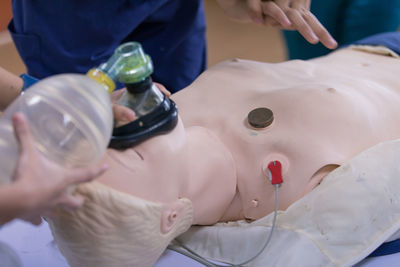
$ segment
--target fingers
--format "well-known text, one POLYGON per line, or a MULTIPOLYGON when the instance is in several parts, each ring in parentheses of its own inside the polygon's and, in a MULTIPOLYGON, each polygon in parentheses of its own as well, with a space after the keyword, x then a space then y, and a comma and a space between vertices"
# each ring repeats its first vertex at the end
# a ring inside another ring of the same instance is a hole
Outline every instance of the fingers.
POLYGON ((128 123, 136 119, 136 115, 134 111, 131 109, 127 107, 117 104, 116 103, 120 98, 122 95, 126 90, 127 89, 122 89, 114 91, 113 91, 111 95, 111 99, 113 104, 112 107, 114 118, 115 120, 123 123, 124 124, 128 123))
POLYGON ((260 25, 264 24, 264 22, 262 8, 260 0, 247 0, 248 15, 253 22, 260 25))
POLYGON ((42 217, 45 221, 49 221, 49 219, 51 220, 55 219, 58 215, 58 212, 56 208, 52 208, 54 209, 47 210, 41 213, 42 217))
POLYGON ((42 222, 42 218, 40 216, 36 216, 32 218, 31 218, 30 222, 35 225, 37 226, 41 224, 42 222))
POLYGON ((118 101, 121 98, 122 94, 127 90, 124 88, 122 89, 116 90, 112 92, 110 98, 111 96, 111 100, 113 104, 114 103, 118 101))
POLYGON ((328 48, 333 49, 337 48, 337 43, 325 28, 310 11, 310 0, 276 0, 274 1, 266 1, 262 2, 262 9, 263 13, 266 17, 265 22, 270 25, 275 26, 280 26, 288 30, 297 30, 309 43, 315 44, 319 42, 319 41, 328 48))
POLYGON ((164 85, 160 84, 161 83, 154 82, 154 83, 161 92, 168 97, 172 96, 171 95, 171 92, 166 89, 164 85))
POLYGON ((20 113, 16 113, 13 117, 12 120, 13 126, 17 140, 18 141, 20 145, 21 151, 25 151, 28 150, 28 151, 33 148, 33 142, 30 133, 27 121, 24 115, 20 113))
POLYGON ((82 206, 84 202, 84 197, 83 197, 79 195, 65 194, 60 198, 59 202, 58 206, 59 206, 67 210, 71 211, 78 208, 82 206))
POLYGON ((292 23, 294 28, 299 31, 300 34, 309 42, 313 44, 314 44, 318 43, 319 39, 310 26, 303 17, 303 14, 302 14, 296 10, 292 9, 287 10, 287 14, 292 23))
POLYGON ((42 223, 42 219, 40 215, 33 215, 27 218, 21 218, 24 220, 31 223, 32 224, 37 226, 41 224, 42 223))
MULTIPOLYGON (((120 89, 122 90, 117 90, 112 93, 111 97, 113 104, 112 108, 115 121, 117 122, 116 126, 118 127, 126 124, 136 119, 137 117, 134 111, 131 109, 122 105, 116 104, 116 103, 122 95, 126 90, 127 89, 120 89)), ((160 91, 168 97, 171 96, 171 92, 170 92, 161 84, 154 82, 154 83, 160 91)))
POLYGON ((57 200, 56 200, 49 206, 40 211, 36 211, 35 213, 21 218, 24 220, 33 224, 37 226, 41 224, 43 220, 41 216, 45 219, 47 218, 52 219, 56 218, 59 214, 56 207, 62 208, 68 211, 72 211, 82 206, 85 200, 83 196, 79 195, 74 195, 67 193, 62 193, 57 200))
POLYGON ((274 26, 281 26, 286 29, 290 28, 291 26, 291 22, 284 12, 275 2, 272 1, 262 2, 262 10, 265 15, 267 15, 266 22, 271 25, 274 26))
POLYGON ((333 49, 337 48, 338 44, 325 28, 311 12, 308 12, 304 17, 305 20, 310 26, 312 30, 316 35, 321 43, 325 46, 330 49, 333 49))
POLYGON ((108 169, 108 165, 104 164, 100 164, 91 167, 75 169, 68 170, 65 181, 65 186, 92 181, 92 180, 101 175, 108 169))
POLYGON ((127 107, 121 105, 115 104, 114 103, 112 107, 113 111, 114 119, 121 122, 126 123, 130 122, 136 119, 136 115, 134 111, 131 109, 127 107))

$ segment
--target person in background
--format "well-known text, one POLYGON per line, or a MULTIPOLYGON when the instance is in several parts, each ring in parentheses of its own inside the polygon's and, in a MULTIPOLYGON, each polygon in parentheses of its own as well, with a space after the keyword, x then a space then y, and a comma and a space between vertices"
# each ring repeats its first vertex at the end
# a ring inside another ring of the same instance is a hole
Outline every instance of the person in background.
MULTIPOLYGON (((98 0, 95 4, 91 1, 71 0, 48 1, 12 0, 13 17, 8 27, 17 48, 27 68, 29 74, 40 79, 50 75, 69 72, 78 73, 86 73, 89 69, 106 61, 120 44, 129 41, 139 41, 148 55, 152 58, 155 68, 153 80, 162 84, 173 93, 189 85, 206 67, 206 26, 202 0, 176 0, 120 1, 98 0)), ((271 25, 299 31, 311 43, 321 42, 330 49, 334 49, 337 43, 309 11, 309 1, 299 0, 277 0, 273 1, 251 0, 216 0, 226 14, 236 20, 264 25, 271 25)))
MULTIPOLYGON (((392 32, 400 29, 400 1, 396 0, 315 0, 311 2, 311 11, 320 21, 337 41, 341 45, 347 45, 368 36, 385 32, 392 32)), ((298 32, 290 31, 283 32, 287 46, 289 59, 308 59, 324 55, 329 53, 329 49, 320 44, 312 45, 306 42, 298 32)))

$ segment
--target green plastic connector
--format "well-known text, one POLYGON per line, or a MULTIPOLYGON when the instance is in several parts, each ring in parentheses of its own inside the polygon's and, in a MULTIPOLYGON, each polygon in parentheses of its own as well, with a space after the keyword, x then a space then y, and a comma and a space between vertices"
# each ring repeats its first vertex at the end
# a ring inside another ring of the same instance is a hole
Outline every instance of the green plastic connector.
POLYGON ((121 45, 117 48, 111 58, 105 63, 99 66, 99 69, 107 74, 110 78, 116 82, 120 82, 125 84, 129 84, 136 83, 142 81, 153 73, 153 65, 151 60, 149 56, 145 54, 140 43, 134 42, 129 42, 121 45))

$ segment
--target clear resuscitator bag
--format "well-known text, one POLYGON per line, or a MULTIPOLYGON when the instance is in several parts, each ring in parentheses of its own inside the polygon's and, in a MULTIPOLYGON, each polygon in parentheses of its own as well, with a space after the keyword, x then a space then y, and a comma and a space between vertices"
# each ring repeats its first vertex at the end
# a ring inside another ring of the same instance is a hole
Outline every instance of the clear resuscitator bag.
POLYGON ((17 112, 21 112, 26 116, 36 148, 49 159, 66 167, 80 167, 89 165, 98 161, 103 155, 109 143, 113 126, 113 119, 111 101, 108 93, 102 85, 85 75, 81 74, 59 74, 42 80, 33 85, 14 101, 3 113, 0 118, 0 185, 10 183, 18 160, 19 148, 12 126, 12 116, 17 112))

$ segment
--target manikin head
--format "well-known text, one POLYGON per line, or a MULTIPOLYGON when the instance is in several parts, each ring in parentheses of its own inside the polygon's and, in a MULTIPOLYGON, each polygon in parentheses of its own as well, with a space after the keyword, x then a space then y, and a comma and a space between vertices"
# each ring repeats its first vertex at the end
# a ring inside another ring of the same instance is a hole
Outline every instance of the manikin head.
POLYGON ((52 232, 60 250, 71 266, 152 266, 173 239, 185 231, 192 225, 193 217, 193 208, 190 200, 179 196, 174 186, 168 186, 171 182, 168 178, 182 176, 177 168, 169 168, 168 160, 181 161, 179 152, 185 141, 185 133, 181 122, 171 133, 148 139, 152 142, 144 142, 137 146, 122 151, 110 149, 104 159, 111 167, 109 172, 101 177, 98 181, 78 186, 76 192, 85 198, 84 206, 75 211, 59 210, 59 216, 50 221, 52 232), (169 154, 169 159, 164 157, 169 154))
POLYGON ((96 182, 78 186, 77 192, 85 197, 85 205, 77 211, 60 211, 59 216, 49 221, 55 240, 60 250, 71 266, 152 266, 165 249, 171 240, 188 229, 192 222, 192 206, 189 199, 179 199, 170 203, 160 203, 149 201, 119 192, 96 182))

